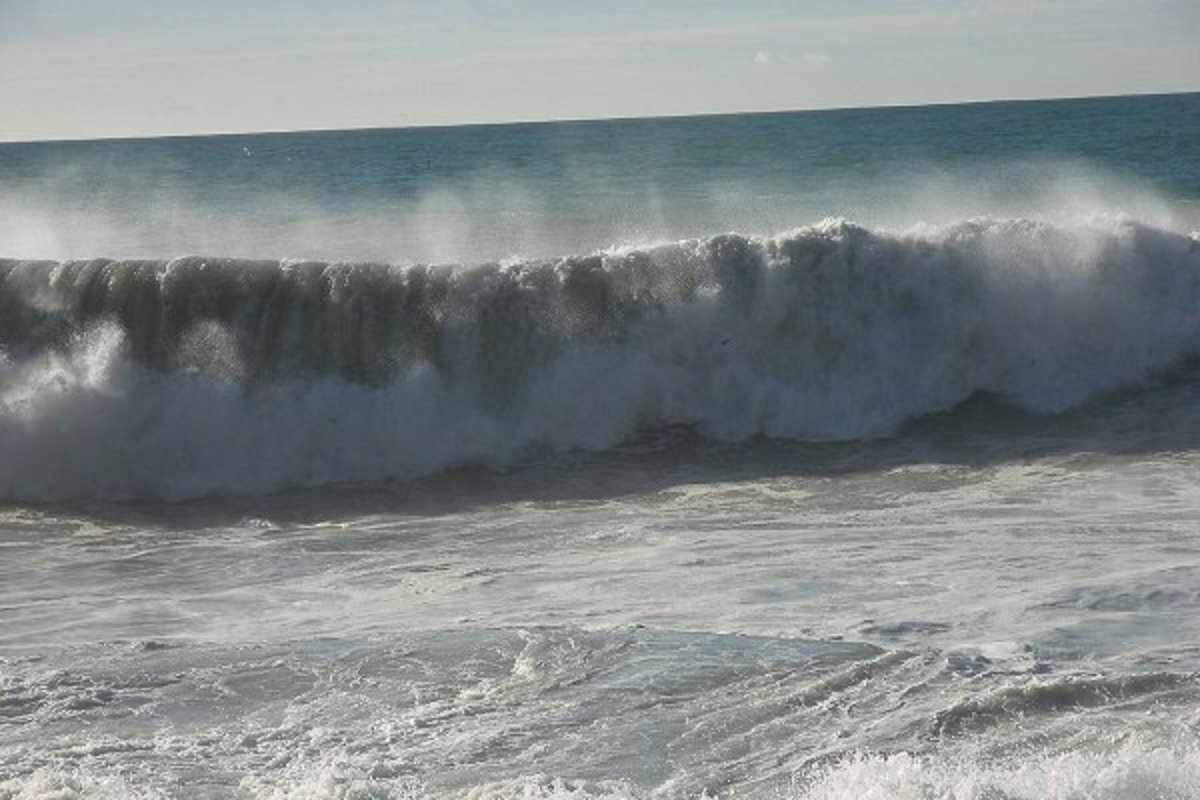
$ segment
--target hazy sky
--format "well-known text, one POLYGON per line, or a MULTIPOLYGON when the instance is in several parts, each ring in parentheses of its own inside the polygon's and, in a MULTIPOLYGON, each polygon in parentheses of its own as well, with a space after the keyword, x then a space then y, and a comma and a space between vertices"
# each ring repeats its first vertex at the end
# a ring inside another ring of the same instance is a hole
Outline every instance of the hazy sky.
POLYGON ((424 124, 806 108, 1200 89, 1200 2, 1196 0, 1001 0, 901 2, 890 0, 411 0, 0 0, 0 139, 15 139, 424 124))

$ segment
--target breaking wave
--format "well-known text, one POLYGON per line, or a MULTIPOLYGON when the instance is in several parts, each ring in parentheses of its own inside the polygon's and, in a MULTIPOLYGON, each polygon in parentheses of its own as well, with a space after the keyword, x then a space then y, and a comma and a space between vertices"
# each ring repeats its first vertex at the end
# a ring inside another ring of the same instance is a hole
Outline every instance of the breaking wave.
POLYGON ((1132 738, 1113 752, 1066 751, 1060 754, 1038 755, 1001 763, 962 763, 936 756, 916 756, 905 753, 883 756, 861 756, 843 761, 818 773, 802 796, 810 800, 848 800, 852 798, 891 798, 903 800, 994 798, 1071 800, 1087 798, 1121 800, 1145 798, 1183 800, 1196 797, 1200 789, 1200 755, 1194 745, 1148 746, 1132 738))
MULTIPOLYGON (((971 800, 988 797, 1009 800, 1191 800, 1200 792, 1200 753, 1193 743, 1151 745, 1132 738, 1108 752, 1069 750, 1059 753, 1037 753, 996 763, 942 754, 856 755, 797 776, 793 787, 772 792, 771 796, 809 800, 971 800)), ((374 798, 421 800, 447 794, 428 790, 414 779, 374 774, 333 757, 286 770, 279 774, 247 775, 238 787, 245 796, 270 800, 277 798, 327 799, 374 798)), ((44 769, 23 778, 0 779, 0 800, 98 798, 116 800, 177 797, 177 793, 154 786, 154 776, 143 776, 135 783, 124 776, 44 769)), ((475 800, 627 800, 659 796, 663 792, 639 791, 623 781, 573 781, 533 775, 479 785, 456 794, 475 800)))
POLYGON ((217 493, 261 493, 289 486, 415 476, 466 463, 502 464, 534 449, 606 448, 648 428, 685 424, 712 438, 735 441, 758 435, 835 441, 886 435, 906 420, 948 409, 983 391, 1037 413, 1064 410, 1117 387, 1137 384, 1200 353, 1200 237, 1124 218, 1065 225, 1028 220, 978 219, 894 234, 833 219, 770 239, 735 234, 549 260, 466 266, 416 267, 184 257, 166 261, 0 261, 0 497, 186 497, 217 493))

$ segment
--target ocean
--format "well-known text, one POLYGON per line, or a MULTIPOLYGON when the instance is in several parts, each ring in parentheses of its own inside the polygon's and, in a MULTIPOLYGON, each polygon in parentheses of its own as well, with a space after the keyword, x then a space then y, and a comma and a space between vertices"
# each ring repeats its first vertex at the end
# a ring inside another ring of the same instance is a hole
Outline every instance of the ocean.
POLYGON ((1200 798, 1200 94, 653 119, 0 144, 0 798, 746 798, 958 800, 1200 798))

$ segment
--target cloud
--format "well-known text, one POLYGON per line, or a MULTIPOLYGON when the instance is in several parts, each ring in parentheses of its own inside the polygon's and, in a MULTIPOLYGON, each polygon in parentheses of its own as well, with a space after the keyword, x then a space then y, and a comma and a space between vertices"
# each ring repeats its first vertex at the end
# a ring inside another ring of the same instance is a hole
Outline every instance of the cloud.
POLYGON ((770 50, 760 49, 754 54, 753 63, 760 66, 766 66, 774 64, 793 64, 812 67, 821 66, 829 62, 829 56, 822 53, 804 52, 793 54, 778 54, 770 50))

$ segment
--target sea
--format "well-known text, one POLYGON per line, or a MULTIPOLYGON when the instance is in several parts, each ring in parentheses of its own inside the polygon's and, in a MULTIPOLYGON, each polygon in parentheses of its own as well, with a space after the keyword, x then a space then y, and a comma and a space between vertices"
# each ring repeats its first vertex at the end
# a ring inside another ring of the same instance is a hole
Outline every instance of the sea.
POLYGON ((1200 94, 645 119, 0 144, 0 800, 95 798, 521 798, 796 798, 800 800, 1180 800, 1200 797, 1200 94))

